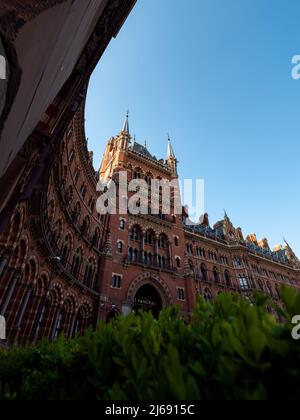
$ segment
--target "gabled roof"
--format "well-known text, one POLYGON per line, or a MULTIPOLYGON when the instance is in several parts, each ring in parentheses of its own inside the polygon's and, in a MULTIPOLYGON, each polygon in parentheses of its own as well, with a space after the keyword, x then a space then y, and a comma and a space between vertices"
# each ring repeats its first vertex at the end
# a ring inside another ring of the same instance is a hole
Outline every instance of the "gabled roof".
POLYGON ((146 147, 136 142, 131 146, 130 150, 134 152, 138 153, 150 159, 157 161, 157 159, 153 156, 151 154, 146 147))

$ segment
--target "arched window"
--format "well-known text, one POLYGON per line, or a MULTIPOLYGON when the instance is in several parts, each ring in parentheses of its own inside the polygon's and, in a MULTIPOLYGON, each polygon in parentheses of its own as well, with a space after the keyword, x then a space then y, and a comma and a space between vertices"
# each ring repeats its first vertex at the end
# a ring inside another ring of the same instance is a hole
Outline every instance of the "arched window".
POLYGON ((81 265, 82 261, 82 253, 81 249, 78 249, 76 252, 76 253, 73 258, 73 261, 71 270, 71 274, 75 277, 77 278, 79 276, 80 272, 81 265))
POLYGON ((82 227, 82 234, 84 235, 88 235, 90 226, 90 220, 88 216, 84 219, 82 227))
POLYGON ((80 189, 80 195, 83 200, 85 199, 86 192, 86 188, 85 185, 82 185, 80 189))
POLYGON ((154 235, 152 231, 150 229, 148 232, 147 230, 145 241, 146 244, 151 245, 154 243, 154 235))
POLYGON ((181 268, 181 261, 180 257, 177 257, 176 260, 176 264, 177 268, 181 268))
POLYGON ((231 287, 231 277, 228 271, 226 269, 225 274, 225 279, 226 285, 227 287, 231 287))
POLYGON ((117 246, 119 255, 120 254, 124 253, 123 252, 123 243, 122 241, 118 241, 117 246))
POLYGON ((99 243, 101 234, 100 229, 97 227, 95 230, 95 232, 93 236, 92 243, 92 245, 96 248, 100 247, 99 246, 99 243))
POLYGON ((73 220, 76 225, 79 221, 81 213, 81 208, 80 203, 76 203, 73 213, 73 220))
POLYGON ((160 234, 159 241, 159 248, 164 249, 166 249, 168 240, 166 236, 163 233, 161 236, 160 234))
POLYGON ((146 252, 144 252, 144 264, 147 265, 148 265, 148 253, 146 252))
POLYGON ((138 226, 134 226, 136 227, 133 227, 130 233, 130 240, 137 241, 139 241, 141 236, 141 232, 139 227, 138 226))
POLYGON ((124 219, 121 219, 120 222, 120 230, 124 231, 126 226, 126 223, 124 219))
POLYGON ((174 238, 175 246, 178 247, 179 245, 179 238, 177 236, 174 238))
POLYGON ((95 200, 91 197, 89 201, 89 202, 88 206, 91 212, 93 212, 95 208, 95 200))
POLYGON ((219 283, 220 277, 219 279, 219 274, 217 268, 215 267, 213 271, 214 277, 214 279, 215 283, 219 283))
POLYGON ((94 260, 91 258, 87 264, 86 266, 84 278, 84 285, 85 285, 90 288, 94 287, 93 286, 96 269, 94 260))
POLYGON ((162 258, 159 254, 158 259, 158 265, 160 269, 162 266, 162 258))
POLYGON ((71 248, 71 238, 69 234, 68 236, 66 236, 64 245, 63 245, 61 253, 61 263, 64 265, 66 265, 68 261, 69 256, 71 248))
POLYGON ((207 269, 204 263, 203 265, 202 263, 201 268, 201 272, 202 280, 207 281, 208 281, 207 269))

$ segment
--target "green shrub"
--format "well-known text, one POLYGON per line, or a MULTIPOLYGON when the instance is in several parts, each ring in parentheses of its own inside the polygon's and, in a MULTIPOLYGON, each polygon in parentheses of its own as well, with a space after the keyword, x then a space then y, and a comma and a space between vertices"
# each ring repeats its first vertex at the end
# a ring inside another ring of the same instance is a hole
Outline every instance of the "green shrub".
POLYGON ((275 308, 273 316, 266 312, 267 299, 259 295, 255 296, 255 305, 237 295, 225 294, 219 296, 213 304, 205 303, 203 299, 199 298, 192 323, 188 324, 179 317, 178 307, 168 308, 161 313, 159 320, 155 320, 150 313, 121 317, 107 325, 101 324, 96 332, 89 330, 83 337, 68 341, 61 337, 55 343, 42 342, 35 346, 29 346, 25 349, 15 348, 9 351, 0 353, 0 400, 56 400, 60 399, 75 400, 165 400, 219 400, 288 399, 295 400, 300 398, 300 342, 293 340, 291 336, 292 327, 291 320, 294 315, 300 315, 300 296, 285 288, 282 293, 285 308, 275 308), (276 321, 280 317, 283 322, 276 321))

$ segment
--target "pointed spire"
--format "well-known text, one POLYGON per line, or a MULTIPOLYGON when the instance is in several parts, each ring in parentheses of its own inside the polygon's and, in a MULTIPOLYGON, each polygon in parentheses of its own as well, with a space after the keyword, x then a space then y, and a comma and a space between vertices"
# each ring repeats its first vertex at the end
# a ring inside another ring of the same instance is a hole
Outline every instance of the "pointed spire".
POLYGON ((176 159, 176 158, 173 148, 170 137, 168 134, 168 146, 167 155, 167 159, 173 158, 176 159))
POLYGON ((127 111, 126 119, 122 130, 122 133, 130 134, 129 125, 129 111, 127 111))

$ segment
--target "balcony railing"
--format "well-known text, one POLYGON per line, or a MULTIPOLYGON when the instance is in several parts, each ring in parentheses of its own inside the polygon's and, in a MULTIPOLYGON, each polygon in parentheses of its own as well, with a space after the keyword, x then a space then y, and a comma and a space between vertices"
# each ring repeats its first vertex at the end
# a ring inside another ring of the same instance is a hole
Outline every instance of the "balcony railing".
POLYGON ((168 263, 164 264, 160 264, 156 261, 151 260, 153 261, 145 260, 144 258, 140 257, 132 257, 132 258, 129 256, 125 258, 124 263, 126 264, 130 264, 137 265, 145 267, 152 269, 169 272, 172 272, 177 271, 168 263))

